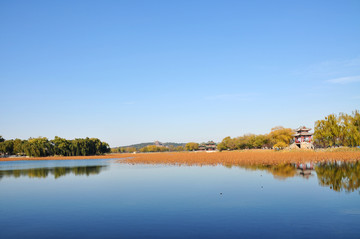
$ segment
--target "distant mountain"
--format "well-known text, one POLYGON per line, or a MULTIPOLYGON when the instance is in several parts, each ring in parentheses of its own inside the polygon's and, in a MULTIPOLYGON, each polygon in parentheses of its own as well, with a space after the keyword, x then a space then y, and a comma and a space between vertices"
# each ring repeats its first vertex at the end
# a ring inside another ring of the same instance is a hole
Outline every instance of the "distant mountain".
MULTIPOLYGON (((118 148, 135 147, 138 151, 141 148, 145 147, 149 145, 156 145, 155 142, 149 142, 145 143, 142 143, 130 145, 124 146, 115 147, 113 148, 118 148)), ((169 147, 171 145, 175 147, 181 146, 185 146, 187 144, 185 143, 177 143, 171 142, 168 142, 164 143, 160 143, 164 146, 169 147)))

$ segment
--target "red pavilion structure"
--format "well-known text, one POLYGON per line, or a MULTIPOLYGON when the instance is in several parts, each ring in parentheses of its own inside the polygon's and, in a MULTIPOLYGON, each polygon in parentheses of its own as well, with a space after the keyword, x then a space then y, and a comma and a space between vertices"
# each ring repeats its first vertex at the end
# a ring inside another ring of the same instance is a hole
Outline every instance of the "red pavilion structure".
POLYGON ((312 128, 307 128, 304 126, 302 126, 296 129, 295 130, 294 138, 295 144, 297 144, 300 148, 300 144, 303 142, 312 143, 312 138, 313 134, 309 132, 311 129, 312 128))

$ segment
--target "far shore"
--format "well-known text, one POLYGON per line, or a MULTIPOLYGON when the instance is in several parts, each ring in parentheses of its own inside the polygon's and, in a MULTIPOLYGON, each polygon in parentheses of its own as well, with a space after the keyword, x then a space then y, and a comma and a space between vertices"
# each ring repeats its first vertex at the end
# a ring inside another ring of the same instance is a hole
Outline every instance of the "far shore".
POLYGON ((107 155, 103 155, 83 156, 59 156, 39 157, 12 157, 0 158, 0 162, 3 161, 27 161, 46 160, 75 160, 94 159, 119 159, 128 157, 134 155, 132 154, 105 154, 107 155))
POLYGON ((26 157, 4 158, 0 158, 0 161, 14 161, 49 160, 72 160, 95 159, 119 159, 119 162, 133 164, 154 164, 187 165, 215 165, 258 164, 271 164, 294 163, 298 163, 336 161, 360 161, 360 151, 340 152, 292 151, 282 151, 278 152, 271 150, 244 150, 242 151, 232 151, 214 152, 210 153, 206 152, 173 152, 151 153, 140 153, 134 154, 130 153, 87 156, 63 156, 41 157, 26 157))

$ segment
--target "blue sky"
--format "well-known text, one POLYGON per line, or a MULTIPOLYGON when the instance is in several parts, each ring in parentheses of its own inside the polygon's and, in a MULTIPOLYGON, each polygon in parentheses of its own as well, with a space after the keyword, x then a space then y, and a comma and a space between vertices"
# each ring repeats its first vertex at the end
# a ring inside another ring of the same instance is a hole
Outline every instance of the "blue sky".
POLYGON ((293 128, 303 125, 313 127, 315 121, 324 118, 327 114, 343 112, 350 113, 360 107, 360 1, 138 1, 4 1, 0 2, 0 84, 1 88, 0 115, 0 135, 7 139, 36 137, 41 136, 52 138, 57 135, 64 138, 97 137, 113 146, 158 140, 163 142, 220 141, 227 136, 235 137, 247 133, 266 134, 276 125, 293 128))

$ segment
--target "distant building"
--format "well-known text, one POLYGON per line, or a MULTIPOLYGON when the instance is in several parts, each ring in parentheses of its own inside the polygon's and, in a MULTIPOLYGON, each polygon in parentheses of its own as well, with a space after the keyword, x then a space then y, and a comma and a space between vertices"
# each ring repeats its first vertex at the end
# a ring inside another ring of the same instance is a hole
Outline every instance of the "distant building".
POLYGON ((294 148, 295 146, 299 148, 313 148, 313 143, 312 145, 313 137, 312 139, 313 134, 309 132, 311 129, 304 126, 302 126, 294 130, 296 133, 292 136, 294 136, 294 141, 293 145, 290 145, 294 148))
POLYGON ((208 142, 204 144, 200 144, 199 147, 199 149, 197 150, 202 151, 216 151, 217 149, 217 144, 215 142, 211 141, 208 142))
POLYGON ((161 142, 157 141, 154 142, 155 146, 161 147, 165 147, 164 146, 161 142))

